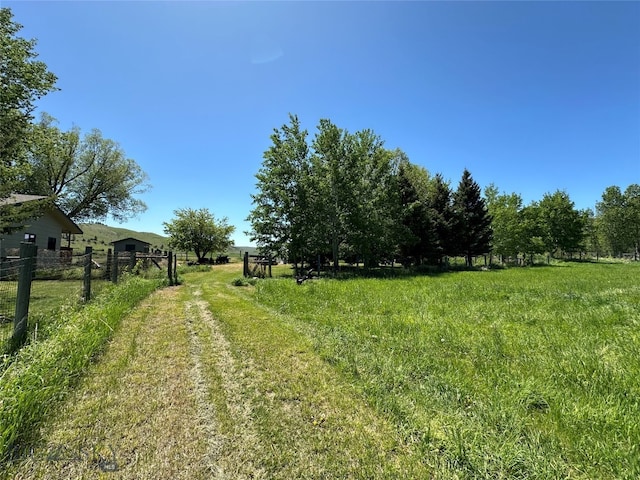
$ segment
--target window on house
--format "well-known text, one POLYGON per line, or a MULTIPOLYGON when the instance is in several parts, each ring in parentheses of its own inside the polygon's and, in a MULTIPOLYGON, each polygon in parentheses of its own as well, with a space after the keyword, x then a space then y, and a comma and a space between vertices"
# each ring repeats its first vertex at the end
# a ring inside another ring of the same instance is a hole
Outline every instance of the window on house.
POLYGON ((56 240, 58 240, 54 237, 48 237, 47 248, 49 250, 56 250, 56 240))
POLYGON ((31 233, 25 233, 24 236, 24 240, 25 242, 34 243, 36 242, 36 235, 31 233))

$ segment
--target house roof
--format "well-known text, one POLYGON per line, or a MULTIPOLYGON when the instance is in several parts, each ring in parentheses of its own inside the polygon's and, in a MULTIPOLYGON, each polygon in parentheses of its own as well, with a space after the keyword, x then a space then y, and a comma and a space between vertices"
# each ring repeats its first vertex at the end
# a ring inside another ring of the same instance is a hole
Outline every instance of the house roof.
POLYGON ((45 196, 37 195, 17 194, 13 194, 8 197, 0 200, 0 205, 17 205, 31 201, 44 199, 48 198, 45 196))
MULTIPOLYGON (((83 232, 78 225, 65 214, 57 205, 53 204, 53 208, 49 211, 52 215, 61 226, 62 233, 77 234, 82 234, 83 232)), ((18 205, 32 201, 47 199, 48 197, 39 195, 17 194, 13 194, 4 199, 0 199, 0 205, 18 205)))
POLYGON ((123 239, 117 240, 110 242, 112 244, 121 243, 123 242, 132 240, 146 245, 152 245, 148 242, 146 242, 132 237, 128 237, 123 239))

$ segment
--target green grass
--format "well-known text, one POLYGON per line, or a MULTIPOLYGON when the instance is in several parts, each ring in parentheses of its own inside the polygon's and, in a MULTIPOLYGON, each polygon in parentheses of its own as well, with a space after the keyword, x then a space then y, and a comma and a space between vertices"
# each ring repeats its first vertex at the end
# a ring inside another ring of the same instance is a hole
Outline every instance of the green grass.
MULTIPOLYGON (((65 321, 65 315, 72 311, 77 310, 82 306, 83 286, 82 280, 34 280, 31 285, 31 292, 29 306, 29 318, 28 327, 30 338, 36 337, 42 339, 65 321)), ((13 319, 15 308, 17 282, 3 282, 4 287, 9 283, 14 284, 8 290, 11 296, 4 299, 3 309, 11 321, 0 323, 0 340, 7 341, 13 333, 13 319)), ((91 293, 93 298, 112 286, 109 281, 93 277, 91 287, 91 293)))
MULTIPOLYGON (((77 436, 77 425, 87 429, 87 440, 104 437, 119 443, 124 476, 181 477, 180 462, 167 462, 176 452, 175 437, 186 448, 183 478, 210 478, 213 471, 226 478, 252 478, 623 479, 640 478, 639 357, 640 290, 638 264, 561 263, 551 266, 374 278, 315 279, 298 286, 285 266, 273 270, 284 277, 247 282, 238 277, 240 264, 182 271, 183 285, 160 293, 126 321, 132 330, 118 332, 103 363, 54 419, 55 426, 43 440, 55 443, 77 436), (197 468, 207 462, 209 473, 197 468)), ((22 436, 12 442, 23 446, 52 408, 85 369, 94 347, 111 334, 97 318, 120 318, 106 304, 69 322, 64 332, 46 339, 11 366, 13 373, 0 379, 0 417, 21 425, 22 436), (102 340, 91 340, 99 329, 102 340)), ((56 472, 52 463, 43 461, 36 473, 29 458, 16 466, 19 478, 46 478, 52 474, 92 474, 76 465, 56 472)), ((134 287, 118 290, 123 296, 139 295, 134 287)))
POLYGON ((289 279, 276 279, 257 282, 254 300, 268 307, 313 343, 316 353, 363 391, 370 405, 392 420, 406 440, 420 449, 424 463, 440 478, 637 478, 640 474, 640 420, 637 414, 640 395, 640 341, 638 331, 640 320, 640 265, 567 263, 556 266, 483 272, 477 271, 390 279, 314 280, 299 286, 289 279))
POLYGON ((146 280, 132 276, 127 278, 81 310, 60 310, 56 328, 52 328, 44 338, 24 346, 0 372, 0 460, 10 454, 13 449, 29 443, 39 425, 54 411, 56 406, 87 368, 94 356, 98 354, 125 314, 159 285, 159 281, 146 280))
POLYGON ((206 301, 212 315, 209 320, 203 319, 198 328, 198 335, 203 346, 201 357, 204 375, 209 385, 209 399, 215 410, 220 436, 223 440, 218 462, 232 478, 428 478, 428 468, 420 462, 420 452, 401 437, 389 420, 378 415, 373 408, 363 401, 362 394, 335 369, 329 366, 317 355, 309 338, 295 331, 288 319, 253 302, 247 297, 255 287, 250 285, 233 287, 238 274, 238 267, 229 266, 207 273, 185 274, 185 284, 191 297, 206 301))

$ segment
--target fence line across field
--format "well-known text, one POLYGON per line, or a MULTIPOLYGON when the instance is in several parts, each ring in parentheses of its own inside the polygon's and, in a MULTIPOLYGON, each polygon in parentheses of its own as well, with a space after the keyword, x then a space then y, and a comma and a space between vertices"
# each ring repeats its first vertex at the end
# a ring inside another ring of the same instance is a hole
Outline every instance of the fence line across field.
MULTIPOLYGON (((32 302, 31 290, 34 281, 37 288, 37 302, 41 301, 43 296, 48 296, 48 291, 63 282, 63 286, 68 281, 70 286, 77 285, 68 291, 82 302, 88 302, 94 295, 95 287, 111 282, 117 283, 124 273, 136 274, 151 269, 167 272, 170 286, 177 283, 177 259, 170 251, 165 254, 132 252, 113 252, 109 248, 105 261, 101 264, 94 260, 92 247, 86 247, 85 254, 72 256, 64 252, 42 251, 38 253, 36 245, 24 242, 21 246, 18 259, 15 255, 0 260, 0 355, 17 349, 25 341, 29 327, 29 307, 32 302)), ((67 292, 67 286, 61 287, 67 292)))

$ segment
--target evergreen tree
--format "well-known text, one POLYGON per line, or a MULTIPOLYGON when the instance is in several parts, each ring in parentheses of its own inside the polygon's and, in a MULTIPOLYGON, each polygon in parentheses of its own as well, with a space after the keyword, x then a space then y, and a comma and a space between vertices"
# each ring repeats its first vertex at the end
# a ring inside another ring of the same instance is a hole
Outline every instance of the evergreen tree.
POLYGON ((414 263, 419 265, 426 259, 432 259, 437 253, 438 240, 434 222, 431 217, 431 210, 429 206, 429 190, 431 181, 427 170, 410 162, 405 156, 399 163, 397 182, 398 193, 401 212, 398 228, 402 231, 399 240, 399 250, 405 264, 414 263))
POLYGON ((481 197, 481 190, 477 183, 473 180, 469 171, 465 169, 457 189, 453 197, 454 222, 453 229, 455 236, 455 243, 456 253, 465 256, 467 266, 471 266, 473 256, 490 252, 492 239, 491 218, 488 212, 485 200, 481 197))
POLYGON ((430 185, 427 202, 429 210, 429 215, 433 224, 434 238, 434 244, 431 250, 430 263, 442 263, 443 256, 448 255, 455 255, 454 239, 452 235, 453 217, 452 193, 448 183, 443 178, 439 172, 434 178, 430 185))

